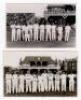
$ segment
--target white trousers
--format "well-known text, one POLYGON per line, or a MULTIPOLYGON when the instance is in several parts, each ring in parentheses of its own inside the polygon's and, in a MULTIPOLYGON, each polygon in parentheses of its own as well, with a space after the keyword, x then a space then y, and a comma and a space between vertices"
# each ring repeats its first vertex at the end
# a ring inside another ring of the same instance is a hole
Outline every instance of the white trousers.
POLYGON ((54 84, 52 80, 50 81, 49 82, 49 92, 50 90, 54 91, 54 84))
POLYGON ((15 92, 18 93, 18 82, 14 81, 13 80, 12 87, 12 91, 14 95, 15 92))
POLYGON ((68 41, 69 39, 70 32, 68 31, 66 31, 65 34, 65 41, 68 41))
POLYGON ((59 81, 55 81, 55 91, 58 91, 59 93, 60 89, 60 82, 59 81))
POLYGON ((38 41, 38 31, 34 31, 34 40, 37 41, 38 41))
POLYGON ((48 91, 47 82, 48 81, 43 81, 43 83, 44 91, 48 91))
POLYGON ((54 31, 52 31, 52 40, 56 40, 56 32, 54 31))
POLYGON ((32 91, 33 93, 37 92, 37 82, 33 82, 32 85, 32 91))
POLYGON ((19 94, 20 92, 24 93, 24 82, 21 82, 19 86, 19 94))
POLYGON ((16 41, 16 31, 14 30, 12 30, 12 42, 15 41, 16 41))
POLYGON ((42 82, 38 82, 38 91, 40 92, 44 92, 44 87, 42 82))
POLYGON ((22 31, 22 39, 25 40, 25 31, 22 31))
POLYGON ((30 35, 25 33, 25 39, 26 43, 28 41, 30 41, 30 35))
POLYGON ((61 90, 65 92, 66 92, 66 82, 62 82, 61 86, 61 90))
POLYGON ((69 82, 69 91, 72 92, 73 92, 75 87, 74 86, 74 82, 69 82))
POLYGON ((46 41, 48 41, 48 37, 51 42, 51 32, 50 31, 46 31, 46 41))
POLYGON ((40 31, 40 41, 44 41, 44 31, 40 31))
POLYGON ((58 41, 61 41, 63 36, 63 34, 64 33, 60 32, 58 34, 58 41))
POLYGON ((30 38, 31 42, 33 38, 32 34, 33 36, 32 31, 32 30, 29 31, 30 35, 30 38))
POLYGON ((7 95, 9 92, 11 95, 11 80, 6 80, 6 91, 7 95))
POLYGON ((21 31, 19 30, 17 30, 17 41, 20 40, 21 40, 21 31))
POLYGON ((31 82, 27 80, 26 83, 26 93, 29 92, 31 92, 32 89, 31 82))

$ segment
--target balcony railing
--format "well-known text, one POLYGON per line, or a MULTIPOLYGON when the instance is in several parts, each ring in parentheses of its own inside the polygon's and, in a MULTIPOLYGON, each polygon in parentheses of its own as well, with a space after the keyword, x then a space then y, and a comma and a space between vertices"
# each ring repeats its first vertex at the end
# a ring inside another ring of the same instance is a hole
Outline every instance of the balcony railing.
POLYGON ((44 16, 55 16, 53 15, 58 16, 70 16, 75 15, 75 11, 73 11, 61 12, 49 11, 51 12, 47 11, 44 11, 44 16))
POLYGON ((57 70, 62 69, 58 66, 53 65, 43 66, 32 66, 28 65, 30 66, 26 65, 28 66, 24 65, 23 66, 19 66, 19 69, 56 69, 57 70))

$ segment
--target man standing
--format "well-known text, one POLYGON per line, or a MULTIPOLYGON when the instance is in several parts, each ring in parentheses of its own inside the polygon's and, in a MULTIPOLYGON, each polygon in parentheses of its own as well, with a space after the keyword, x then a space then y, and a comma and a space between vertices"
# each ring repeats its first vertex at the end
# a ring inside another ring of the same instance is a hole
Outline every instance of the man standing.
POLYGON ((14 95, 15 92, 18 93, 18 76, 17 72, 14 72, 12 78, 12 91, 14 95))
POLYGON ((51 42, 51 24, 50 26, 49 22, 47 22, 46 29, 46 41, 48 41, 48 37, 51 42))
POLYGON ((5 76, 6 89, 6 93, 9 94, 7 93, 11 94, 11 90, 12 78, 12 74, 9 72, 7 72, 5 76))
POLYGON ((28 25, 26 25, 25 28, 25 42, 30 41, 30 35, 28 31, 28 25))
POLYGON ((69 83, 69 90, 70 92, 74 92, 75 86, 75 80, 74 79, 76 78, 76 74, 71 74, 73 73, 69 74, 68 73, 69 83))
POLYGON ((58 33, 58 41, 62 41, 63 35, 63 29, 62 25, 59 25, 57 29, 58 33))
POLYGON ((20 41, 21 39, 21 25, 19 23, 16 25, 17 33, 17 41, 20 41))
POLYGON ((31 23, 31 21, 28 26, 28 31, 30 35, 30 41, 34 40, 33 39, 33 27, 31 23))
POLYGON ((12 42, 16 41, 16 27, 15 23, 14 23, 10 25, 11 31, 11 38, 12 42))
POLYGON ((50 71, 48 71, 48 87, 50 92, 51 90, 54 91, 54 79, 53 81, 54 77, 54 76, 52 72, 50 71))
POLYGON ((33 77, 32 82, 32 93, 36 93, 37 91, 37 82, 38 80, 36 74, 33 74, 32 77, 33 77))
POLYGON ((44 41, 45 27, 43 23, 40 25, 40 41, 44 41))
POLYGON ((44 92, 43 79, 41 73, 39 71, 38 76, 38 91, 40 92, 44 92))
POLYGON ((22 30, 21 34, 23 35, 21 35, 22 37, 23 42, 25 39, 25 29, 26 25, 24 23, 21 28, 22 30))
POLYGON ((60 89, 60 75, 58 71, 57 74, 56 72, 54 79, 55 77, 55 91, 58 91, 59 93, 60 89))
POLYGON ((48 91, 48 87, 47 76, 46 70, 44 70, 44 74, 43 72, 41 76, 42 78, 43 83, 44 93, 46 91, 47 92, 48 91))
POLYGON ((39 26, 37 22, 35 22, 34 26, 33 24, 34 34, 34 41, 38 41, 39 31, 39 26))
POLYGON ((56 25, 53 23, 51 27, 52 27, 52 40, 56 40, 56 25))
POLYGON ((68 42, 71 30, 71 28, 69 24, 68 23, 65 27, 65 41, 68 42))
POLYGON ((30 75, 30 71, 29 69, 25 75, 26 87, 26 93, 31 92, 32 92, 32 78, 33 80, 31 73, 30 75))
POLYGON ((19 75, 19 93, 22 93, 20 92, 24 93, 24 87, 25 77, 23 73, 22 73, 20 74, 19 75))
POLYGON ((61 79, 61 90, 65 92, 66 92, 66 84, 67 74, 66 76, 65 72, 63 72, 60 77, 61 79))

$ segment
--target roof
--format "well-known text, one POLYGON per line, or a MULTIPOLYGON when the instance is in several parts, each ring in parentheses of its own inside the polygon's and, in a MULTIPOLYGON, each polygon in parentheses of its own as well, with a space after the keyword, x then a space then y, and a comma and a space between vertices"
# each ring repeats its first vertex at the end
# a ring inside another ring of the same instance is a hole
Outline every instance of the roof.
POLYGON ((21 64, 27 64, 31 62, 32 61, 36 61, 34 62, 42 61, 40 62, 44 61, 47 61, 49 63, 53 63, 54 62, 50 57, 46 57, 36 56, 37 57, 33 56, 28 56, 24 58, 25 59, 21 61, 21 64))

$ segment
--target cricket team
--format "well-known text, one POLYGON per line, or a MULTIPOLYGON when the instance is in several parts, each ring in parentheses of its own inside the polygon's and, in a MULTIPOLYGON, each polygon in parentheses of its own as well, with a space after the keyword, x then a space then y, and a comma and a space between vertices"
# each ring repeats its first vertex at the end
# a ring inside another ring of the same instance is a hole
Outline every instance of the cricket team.
POLYGON ((29 41, 57 41, 55 40, 60 41, 62 41, 63 40, 67 42, 68 42, 72 28, 70 24, 69 26, 68 22, 65 26, 61 25, 57 25, 54 23, 51 24, 48 22, 45 23, 47 24, 41 23, 40 26, 38 22, 36 22, 33 24, 30 22, 22 25, 20 24, 16 24, 14 23, 10 25, 11 33, 11 38, 12 42, 15 41, 21 41, 21 39, 26 42, 29 41))
POLYGON ((18 73, 14 71, 14 73, 13 74, 9 72, 6 73, 5 76, 6 92, 6 94, 23 93, 37 93, 52 92, 67 92, 67 78, 69 81, 69 86, 68 91, 70 92, 74 92, 75 90, 75 85, 76 81, 75 80, 77 76, 75 76, 77 75, 73 73, 67 74, 64 72, 59 72, 59 71, 54 74, 51 70, 44 70, 44 71, 42 74, 39 70, 37 74, 35 73, 31 74, 31 72, 30 72, 31 70, 27 70, 26 74, 23 74, 22 71, 19 75, 18 73))

